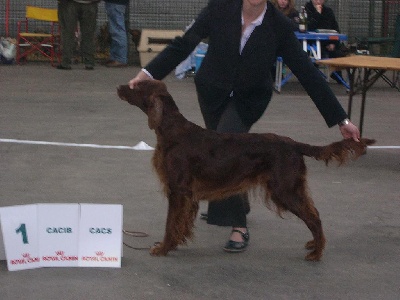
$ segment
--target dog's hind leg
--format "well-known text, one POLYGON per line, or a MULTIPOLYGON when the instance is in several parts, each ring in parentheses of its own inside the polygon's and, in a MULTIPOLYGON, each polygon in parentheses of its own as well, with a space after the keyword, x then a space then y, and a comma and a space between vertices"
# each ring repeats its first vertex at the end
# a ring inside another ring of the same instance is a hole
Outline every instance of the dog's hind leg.
POLYGON ((318 261, 321 259, 324 248, 326 242, 322 227, 322 226, 318 211, 313 204, 311 199, 304 199, 299 201, 304 203, 299 207, 290 207, 288 210, 290 211, 304 221, 304 222, 310 230, 313 236, 313 240, 306 243, 306 248, 312 251, 306 255, 305 259, 312 261, 318 261))
POLYGON ((279 184, 285 181, 284 180, 279 183, 275 182, 275 184, 270 181, 269 188, 271 195, 271 199, 277 206, 279 211, 290 211, 304 222, 311 232, 314 239, 306 243, 306 248, 312 250, 305 258, 306 260, 315 261, 319 261, 322 256, 323 250, 325 246, 325 239, 319 214, 307 192, 308 188, 307 187, 306 180, 301 176, 296 177, 289 186, 279 184))
MULTIPOLYGON (((311 232, 314 239, 306 243, 306 248, 313 251, 306 255, 305 259, 312 261, 319 261, 322 255, 326 240, 323 231, 321 222, 318 211, 314 206, 311 199, 295 196, 293 201, 287 202, 285 203, 290 203, 290 205, 286 206, 286 210, 290 211, 304 222, 311 232)), ((276 200, 273 196, 274 203, 276 200)), ((288 197, 294 197, 292 195, 288 197)))

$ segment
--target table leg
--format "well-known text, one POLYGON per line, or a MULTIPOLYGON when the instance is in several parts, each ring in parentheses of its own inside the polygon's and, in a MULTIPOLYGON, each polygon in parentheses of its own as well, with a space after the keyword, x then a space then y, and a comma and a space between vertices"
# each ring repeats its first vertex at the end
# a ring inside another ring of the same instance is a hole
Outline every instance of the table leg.
POLYGON ((369 88, 387 71, 385 70, 375 70, 375 74, 373 76, 371 75, 374 70, 368 68, 364 68, 364 78, 362 83, 361 84, 361 90, 362 100, 361 104, 360 121, 359 129, 360 133, 360 136, 362 136, 363 124, 365 111, 366 101, 366 94, 369 88))
MULTIPOLYGON (((389 84, 389 86, 396 89, 400 92, 400 88, 396 86, 396 82, 397 80, 395 75, 396 75, 394 70, 393 74, 393 78, 392 80, 387 77, 386 75, 382 74, 381 77, 385 82, 389 84)), ((376 72, 378 72, 377 69, 376 72)))
POLYGON ((362 135, 363 125, 365 109, 366 101, 366 94, 369 87, 369 77, 371 73, 372 70, 370 69, 364 69, 364 77, 362 85, 361 96, 362 96, 360 118, 359 128, 360 134, 360 138, 362 135))
POLYGON ((349 80, 350 87, 349 94, 348 109, 347 113, 350 120, 351 118, 352 108, 352 104, 354 92, 354 83, 355 73, 357 69, 355 68, 349 68, 347 69, 349 80))

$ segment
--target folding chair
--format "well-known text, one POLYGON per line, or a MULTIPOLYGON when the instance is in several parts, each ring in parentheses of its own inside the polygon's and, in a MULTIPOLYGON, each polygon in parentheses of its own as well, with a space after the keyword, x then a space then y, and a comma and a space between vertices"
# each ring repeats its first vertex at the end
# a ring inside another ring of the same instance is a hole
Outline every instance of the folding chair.
POLYGON ((16 60, 19 65, 23 60, 27 61, 29 56, 34 53, 38 53, 51 61, 52 66, 54 66, 54 60, 57 58, 59 64, 61 61, 60 36, 60 30, 58 22, 58 16, 57 9, 52 9, 30 6, 26 6, 26 15, 25 20, 17 22, 17 31, 16 60), (44 27, 49 28, 50 33, 42 32, 34 32, 37 31, 44 31, 44 27), (33 28, 34 25, 37 28, 33 28))
MULTIPOLYGON (((382 43, 384 42, 393 45, 392 51, 384 56, 400 58, 400 14, 398 14, 396 18, 395 25, 395 30, 394 37, 382 38, 382 43)), ((381 75, 381 77, 390 87, 394 88, 398 91, 400 91, 400 71, 393 71, 391 80, 386 74, 381 75)), ((368 55, 373 52, 368 50, 370 50, 369 46, 372 45, 371 38, 366 39, 358 39, 358 42, 362 45, 366 45, 367 47, 368 55)), ((376 69, 375 72, 379 72, 376 69)))
POLYGON ((277 57, 276 65, 275 78, 275 84, 274 88, 276 92, 280 93, 281 91, 282 86, 284 86, 289 80, 293 75, 293 73, 287 67, 285 68, 282 57, 277 57))
MULTIPOLYGON (((395 33, 393 47, 392 51, 390 54, 391 57, 400 58, 400 14, 398 14, 396 18, 395 27, 395 33)), ((400 90, 400 72, 398 71, 393 71, 393 76, 392 80, 386 80, 389 79, 382 76, 385 81, 393 88, 396 88, 399 92, 400 90)))

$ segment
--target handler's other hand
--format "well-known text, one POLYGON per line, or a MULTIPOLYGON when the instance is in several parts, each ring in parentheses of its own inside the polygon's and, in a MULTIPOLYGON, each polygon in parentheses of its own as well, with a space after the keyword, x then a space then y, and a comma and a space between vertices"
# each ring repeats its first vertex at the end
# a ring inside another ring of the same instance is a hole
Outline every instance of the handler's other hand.
POLYGON ((145 73, 146 72, 140 71, 135 77, 128 82, 129 87, 132 89, 137 85, 137 83, 143 80, 146 80, 153 79, 145 73))

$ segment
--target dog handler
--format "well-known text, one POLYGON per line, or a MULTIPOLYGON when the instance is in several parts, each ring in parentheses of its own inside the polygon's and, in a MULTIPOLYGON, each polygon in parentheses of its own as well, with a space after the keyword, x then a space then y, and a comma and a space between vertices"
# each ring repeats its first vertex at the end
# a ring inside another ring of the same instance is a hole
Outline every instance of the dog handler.
MULTIPOLYGON (((160 53, 141 70, 128 84, 132 88, 141 80, 156 79, 160 80, 167 76, 176 66, 188 56, 203 39, 208 38, 209 47, 201 66, 195 77, 195 82, 200 108, 207 128, 221 132, 249 132, 250 128, 263 114, 272 96, 272 80, 270 71, 278 55, 282 58, 298 79, 313 101, 329 127, 339 125, 339 129, 344 138, 352 138, 358 142, 360 135, 359 130, 350 120, 325 80, 306 55, 291 28, 290 21, 267 0, 210 0, 207 6, 202 10, 189 30, 181 37, 177 37, 160 53)), ((208 224, 232 227, 231 237, 223 249, 228 252, 243 252, 249 243, 249 234, 246 221, 246 212, 248 212, 248 203, 243 195, 236 195, 224 200, 211 202, 208 208, 208 224)))

